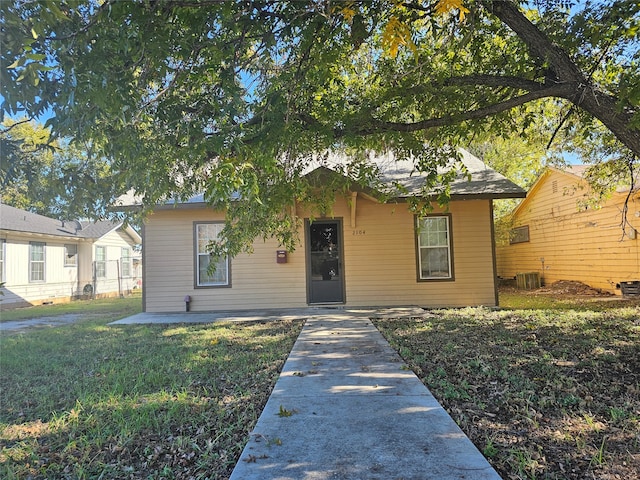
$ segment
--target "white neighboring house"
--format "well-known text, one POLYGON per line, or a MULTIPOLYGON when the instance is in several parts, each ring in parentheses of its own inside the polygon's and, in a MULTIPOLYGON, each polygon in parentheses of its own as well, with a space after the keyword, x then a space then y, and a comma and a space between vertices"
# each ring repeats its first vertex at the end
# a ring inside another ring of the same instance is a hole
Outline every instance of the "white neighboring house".
POLYGON ((121 223, 106 221, 93 222, 61 221, 5 205, 0 203, 0 282, 5 282, 0 302, 1 308, 56 302, 64 302, 80 296, 110 296, 123 295, 141 286, 138 269, 134 268, 134 257, 139 258, 138 247, 142 241, 140 235, 132 228, 121 223))

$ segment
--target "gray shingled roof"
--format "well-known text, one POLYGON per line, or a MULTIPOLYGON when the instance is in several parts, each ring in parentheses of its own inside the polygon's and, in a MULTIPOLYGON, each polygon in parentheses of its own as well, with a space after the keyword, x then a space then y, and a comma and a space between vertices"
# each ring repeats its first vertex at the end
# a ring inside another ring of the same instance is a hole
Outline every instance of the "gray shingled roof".
MULTIPOLYGON (((450 186, 450 194, 452 198, 522 198, 526 197, 526 191, 494 170, 490 168, 479 159, 464 149, 460 149, 461 159, 470 174, 470 181, 466 175, 459 174, 450 186)), ((406 192, 399 194, 397 198, 406 198, 423 194, 422 189, 425 182, 425 174, 416 171, 413 160, 397 160, 390 151, 389 153, 369 156, 369 160, 378 165, 382 174, 382 180, 391 185, 394 181, 406 188, 406 192)), ((310 174, 316 170, 329 169, 333 166, 347 163, 348 159, 344 155, 331 153, 327 156, 323 156, 316 162, 311 162, 306 174, 310 174)), ((157 208, 164 208, 178 204, 206 204, 204 194, 199 193, 182 202, 172 199, 167 201, 164 205, 157 208)), ((131 192, 125 196, 120 197, 119 202, 120 206, 133 206, 141 204, 141 199, 131 192)))
MULTIPOLYGON (((452 198, 460 197, 471 198, 523 198, 526 194, 525 190, 494 170, 490 168, 479 159, 464 149, 460 149, 461 160, 467 169, 470 179, 465 174, 459 174, 450 186, 450 194, 452 198)), ((416 171, 413 160, 396 160, 390 153, 385 156, 374 159, 382 171, 382 179, 388 183, 397 182, 407 189, 407 193, 403 193, 398 197, 405 198, 422 195, 422 189, 425 183, 426 174, 416 171)))
POLYGON ((95 222, 62 221, 30 212, 0 203, 0 229, 21 232, 34 233, 46 235, 88 239, 96 239, 101 237, 111 231, 122 226, 122 222, 102 221, 95 222))

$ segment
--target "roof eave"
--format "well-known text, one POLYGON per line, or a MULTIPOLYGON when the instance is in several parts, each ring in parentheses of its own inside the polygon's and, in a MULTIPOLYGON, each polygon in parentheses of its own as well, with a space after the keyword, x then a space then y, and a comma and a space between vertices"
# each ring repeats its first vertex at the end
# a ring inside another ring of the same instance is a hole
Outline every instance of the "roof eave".
MULTIPOLYGON (((526 197, 526 191, 520 192, 488 193, 464 194, 450 194, 449 199, 453 201, 478 200, 514 199, 526 197)), ((409 196, 402 196, 396 197, 392 200, 401 201, 407 201, 412 198, 421 198, 426 201, 435 201, 438 199, 438 195, 433 195, 422 197, 407 195, 409 196)))
POLYGON ((0 234, 14 234, 32 237, 43 238, 50 238, 58 240, 60 239, 73 241, 77 242, 88 241, 92 240, 85 237, 72 236, 62 235, 58 235, 46 233, 36 232, 32 232, 7 228, 0 228, 0 234))

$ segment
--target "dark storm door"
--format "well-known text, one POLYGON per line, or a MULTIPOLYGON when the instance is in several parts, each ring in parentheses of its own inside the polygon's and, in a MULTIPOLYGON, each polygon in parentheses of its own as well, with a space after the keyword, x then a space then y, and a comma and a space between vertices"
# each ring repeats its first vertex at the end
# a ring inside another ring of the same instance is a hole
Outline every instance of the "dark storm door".
POLYGON ((325 220, 310 222, 306 220, 307 268, 308 302, 312 304, 321 303, 344 303, 345 299, 344 284, 344 275, 342 257, 342 226, 340 220, 323 221, 325 220))

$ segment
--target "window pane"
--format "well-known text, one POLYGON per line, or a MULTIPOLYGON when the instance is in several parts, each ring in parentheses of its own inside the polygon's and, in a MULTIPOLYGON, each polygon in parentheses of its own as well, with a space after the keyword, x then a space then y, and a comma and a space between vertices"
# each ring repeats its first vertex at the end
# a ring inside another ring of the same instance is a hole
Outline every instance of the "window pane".
POLYGON ((30 249, 31 252, 30 257, 31 261, 36 262, 44 261, 44 244, 39 244, 33 243, 35 244, 31 244, 30 249))
POLYGON ((434 216, 420 219, 418 223, 419 229, 418 240, 420 279, 427 279, 452 278, 450 254, 449 219, 447 216, 434 216))
POLYGON ((44 281, 44 264, 45 263, 35 262, 31 264, 31 281, 44 281))
POLYGON ((208 225, 197 225, 198 236, 198 253, 202 253, 206 252, 206 247, 209 242, 209 233, 207 229, 208 225))
POLYGON ((103 246, 96 246, 95 255, 96 260, 95 263, 95 270, 97 278, 106 278, 106 248, 103 246))
POLYGON ((64 264, 66 266, 73 266, 77 265, 77 245, 73 244, 65 244, 64 247, 65 251, 64 264))
POLYGON ((40 282, 45 280, 45 243, 38 242, 34 242, 29 244, 29 282, 40 282))
POLYGON ((0 243, 0 282, 6 281, 4 279, 4 267, 5 247, 5 240, 1 238, 0 243))
POLYGON ((422 259, 421 263, 422 267, 422 277, 431 277, 446 278, 450 276, 449 272, 448 255, 448 248, 430 248, 426 249, 421 249, 421 255, 422 259))
POLYGON ((121 274, 123 277, 127 277, 131 275, 130 249, 122 246, 121 251, 121 270, 122 270, 121 274))
POLYGON ((215 271, 211 273, 207 272, 211 261, 211 256, 207 254, 198 256, 199 282, 200 285, 213 284, 227 284, 227 271, 226 258, 221 259, 216 262, 215 271))
POLYGON ((208 253, 207 247, 212 241, 216 240, 224 225, 218 224, 201 224, 197 225, 198 237, 198 253, 208 253))
POLYGON ((208 269, 212 258, 208 250, 208 245, 217 239, 224 226, 223 224, 200 224, 196 225, 197 244, 196 246, 197 250, 196 254, 197 258, 197 285, 203 286, 212 285, 228 285, 228 257, 224 257, 216 260, 215 270, 209 274, 208 269))
POLYGON ((529 235, 529 229, 528 224, 524 226, 518 227, 511 230, 510 235, 510 243, 513 244, 517 243, 530 242, 529 235))

